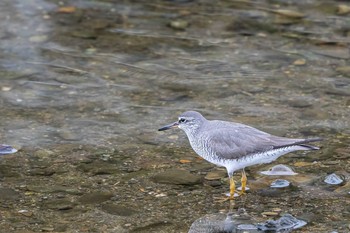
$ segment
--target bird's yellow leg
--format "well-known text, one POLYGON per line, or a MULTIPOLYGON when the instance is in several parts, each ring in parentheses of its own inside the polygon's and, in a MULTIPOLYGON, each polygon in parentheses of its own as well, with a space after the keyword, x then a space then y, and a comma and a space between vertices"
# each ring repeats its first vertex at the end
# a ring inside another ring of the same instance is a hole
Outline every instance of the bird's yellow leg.
POLYGON ((242 171, 241 186, 241 190, 240 195, 244 195, 246 190, 247 177, 244 168, 242 171))
POLYGON ((220 198, 214 198, 218 200, 218 202, 232 201, 234 200, 235 188, 235 183, 233 178, 231 174, 229 177, 230 187, 230 192, 228 197, 220 198))
POLYGON ((234 176, 230 176, 229 178, 230 186, 230 198, 228 199, 232 200, 234 199, 235 187, 235 183, 233 177, 234 176))

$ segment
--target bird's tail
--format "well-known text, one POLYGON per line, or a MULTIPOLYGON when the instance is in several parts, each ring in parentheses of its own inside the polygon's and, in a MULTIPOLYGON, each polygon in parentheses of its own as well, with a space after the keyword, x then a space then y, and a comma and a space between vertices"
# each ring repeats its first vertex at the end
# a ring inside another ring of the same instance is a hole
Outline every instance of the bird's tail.
POLYGON ((282 147, 295 146, 299 146, 298 150, 317 150, 321 148, 314 146, 305 143, 307 143, 321 141, 324 139, 320 138, 310 138, 308 139, 302 139, 292 143, 283 145, 284 146, 273 147, 275 148, 282 147))

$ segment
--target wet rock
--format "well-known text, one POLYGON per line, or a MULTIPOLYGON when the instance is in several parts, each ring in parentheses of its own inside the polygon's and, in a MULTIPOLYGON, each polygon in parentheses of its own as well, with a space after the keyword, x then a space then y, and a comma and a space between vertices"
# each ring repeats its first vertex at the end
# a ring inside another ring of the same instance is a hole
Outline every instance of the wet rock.
POLYGON ((52 154, 53 156, 54 152, 46 149, 41 149, 34 152, 34 154, 35 157, 38 157, 42 159, 45 158, 49 158, 52 154))
POLYGON ((80 197, 78 201, 83 204, 97 204, 102 203, 106 201, 111 199, 113 196, 113 194, 111 192, 107 191, 103 192, 95 192, 86 194, 81 197, 80 197))
POLYGON ((329 115, 327 112, 320 108, 316 107, 311 107, 313 108, 306 108, 302 113, 302 118, 309 120, 328 120, 330 116, 329 115))
POLYGON ((289 100, 288 103, 289 106, 297 108, 306 108, 312 106, 312 103, 311 103, 307 100, 303 98, 296 98, 298 99, 289 100))
POLYGON ((345 85, 338 84, 340 85, 330 85, 329 88, 325 91, 327 94, 343 96, 350 96, 350 90, 348 86, 349 85, 343 84, 345 85))
POLYGON ((18 173, 13 171, 13 167, 12 169, 11 166, 3 164, 0 164, 0 178, 5 177, 18 177, 21 175, 18 173))
POLYGON ((28 171, 28 175, 33 176, 51 176, 56 172, 53 169, 49 168, 34 168, 28 171))
POLYGON ((24 210, 20 210, 17 212, 24 216, 29 217, 31 217, 33 214, 33 212, 26 210, 22 209, 24 210))
POLYGON ((346 184, 340 187, 339 187, 336 189, 335 190, 336 193, 347 194, 349 195, 350 193, 350 182, 349 180, 346 184))
POLYGON ((169 23, 169 26, 174 29, 181 30, 185 30, 189 25, 188 21, 182 20, 178 19, 180 20, 174 20, 169 23))
POLYGON ((337 72, 345 76, 350 78, 350 66, 343 66, 341 67, 337 67, 336 70, 337 72))
POLYGON ((36 36, 31 36, 29 39, 30 42, 38 43, 45 42, 48 38, 48 36, 46 35, 34 35, 36 36))
POLYGON ((68 129, 63 129, 59 131, 58 134, 62 139, 69 141, 78 141, 82 139, 83 138, 79 135, 68 129))
POLYGON ((209 172, 208 172, 206 176, 205 177, 206 180, 219 180, 226 177, 227 176, 227 172, 223 170, 217 170, 209 172))
POLYGON ((47 208, 55 210, 66 210, 73 209, 75 205, 75 204, 68 199, 58 199, 56 200, 49 200, 44 202, 44 206, 47 208))
POLYGON ((134 209, 122 205, 110 204, 104 204, 103 203, 102 208, 103 211, 113 215, 124 216, 130 216, 136 213, 137 213, 134 209))
POLYGON ((65 193, 73 195, 78 195, 82 194, 82 191, 81 191, 77 188, 58 185, 48 185, 50 186, 44 185, 40 186, 34 185, 27 185, 26 188, 27 191, 31 191, 39 193, 65 193))
POLYGON ((121 171, 113 164, 112 164, 104 162, 100 162, 94 161, 96 162, 88 163, 82 163, 77 166, 78 169, 84 172, 89 172, 94 175, 113 174, 118 173, 121 171))
POLYGON ((333 155, 335 158, 340 159, 349 159, 350 157, 350 147, 347 147, 343 148, 339 148, 335 149, 335 155, 333 155))
POLYGON ((277 212, 265 211, 267 212, 262 212, 261 215, 266 216, 276 216, 280 214, 277 212))
POLYGON ((350 7, 349 5, 341 4, 337 6, 337 14, 341 15, 345 15, 350 13, 350 7))
POLYGON ((54 231, 54 228, 52 227, 45 227, 41 228, 41 231, 46 232, 50 232, 54 231))
POLYGON ((306 60, 302 58, 303 59, 298 59, 293 62, 293 65, 300 66, 305 65, 306 64, 306 60))
POLYGON ((168 170, 161 173, 157 174, 153 177, 153 181, 157 183, 175 184, 178 185, 192 185, 199 184, 203 181, 201 181, 201 177, 197 175, 195 175, 185 170, 175 169, 171 169, 173 170, 168 170))
POLYGON ((71 36, 84 39, 95 39, 99 36, 98 35, 94 30, 78 30, 71 32, 71 36))
POLYGON ((18 200, 20 198, 20 194, 16 191, 12 189, 8 188, 0 188, 0 201, 9 201, 18 200))

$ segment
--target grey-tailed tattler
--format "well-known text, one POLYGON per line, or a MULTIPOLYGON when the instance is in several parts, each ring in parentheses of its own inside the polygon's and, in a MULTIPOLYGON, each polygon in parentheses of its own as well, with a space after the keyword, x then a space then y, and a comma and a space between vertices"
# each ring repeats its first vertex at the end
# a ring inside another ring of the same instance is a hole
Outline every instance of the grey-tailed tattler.
POLYGON ((238 123, 216 120, 208 120, 199 113, 195 111, 188 111, 183 113, 178 117, 178 121, 160 128, 159 131, 162 131, 177 127, 181 129, 185 132, 194 151, 200 156, 211 163, 227 168, 230 184, 230 194, 228 199, 234 200, 235 184, 233 177, 233 173, 237 170, 242 169, 242 176, 241 183, 242 189, 240 195, 245 193, 247 178, 243 168, 258 164, 269 163, 275 160, 279 157, 290 152, 301 150, 317 150, 320 148, 305 143, 308 143, 323 140, 320 138, 312 138, 306 139, 288 138, 275 136, 246 125, 238 123))

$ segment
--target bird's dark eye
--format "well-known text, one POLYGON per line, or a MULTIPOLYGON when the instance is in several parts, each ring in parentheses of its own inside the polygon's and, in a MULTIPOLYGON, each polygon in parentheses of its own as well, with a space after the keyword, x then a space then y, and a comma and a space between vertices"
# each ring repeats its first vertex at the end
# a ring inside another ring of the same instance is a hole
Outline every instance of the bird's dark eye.
POLYGON ((179 123, 183 123, 186 122, 186 119, 182 118, 180 120, 179 118, 179 123))

